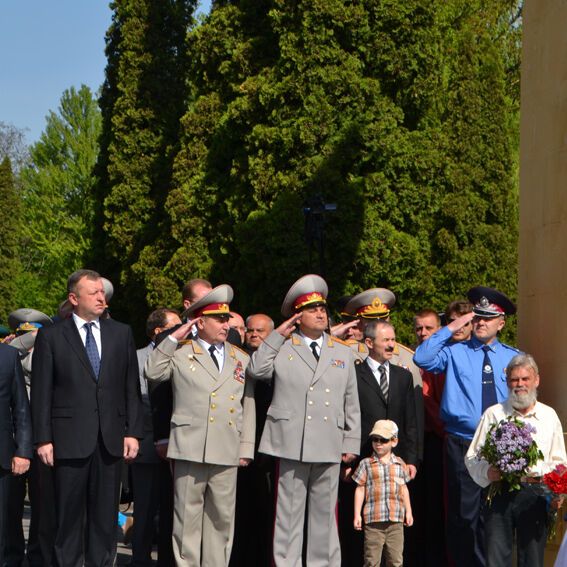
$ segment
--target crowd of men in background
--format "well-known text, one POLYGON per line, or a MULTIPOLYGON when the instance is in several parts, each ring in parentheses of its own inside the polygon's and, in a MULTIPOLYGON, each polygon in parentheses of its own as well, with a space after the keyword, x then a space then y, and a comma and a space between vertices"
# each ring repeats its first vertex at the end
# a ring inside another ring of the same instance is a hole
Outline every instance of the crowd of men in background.
MULTIPOLYGON (((112 284, 91 270, 80 270, 69 277, 68 296, 54 319, 27 307, 11 313, 9 324, 16 333, 0 344, 0 419, 13 423, 0 442, 0 564, 15 567, 27 557, 29 565, 112 565, 116 552, 116 518, 126 461, 133 498, 132 566, 152 565, 151 551, 156 540, 158 565, 200 565, 363 566, 363 534, 353 528, 354 483, 350 478, 360 459, 372 453, 369 437, 375 422, 386 419, 397 423, 400 439, 394 451, 406 464, 415 525, 405 529, 404 566, 462 566, 507 565, 514 536, 500 529, 498 547, 484 532, 484 518, 494 523, 495 512, 483 512, 484 488, 499 477, 483 465, 469 473, 473 437, 486 410, 515 399, 506 412, 524 417, 550 410, 544 430, 555 441, 545 450, 543 472, 566 459, 560 423, 552 409, 535 401, 539 375, 533 358, 516 360, 517 350, 500 342, 497 336, 516 307, 505 295, 489 287, 473 287, 464 299, 453 300, 442 313, 427 307, 414 315, 415 351, 399 343, 389 315, 396 301, 393 291, 374 287, 329 306, 327 283, 317 275, 305 275, 292 285, 282 303, 283 322, 277 326, 267 314, 255 313, 245 317, 230 310, 233 288, 199 279, 189 280, 182 290, 183 309, 161 308, 149 314, 146 325, 147 345, 136 351, 131 329, 109 317, 112 284), (32 510, 27 552, 21 522, 26 490, 32 510), (514 359, 514 375, 506 370, 514 359)), ((511 514, 510 529, 535 542, 527 551, 530 565, 542 565, 545 537, 538 522, 516 521, 513 501, 502 501, 500 514, 511 514)), ((525 497, 520 504, 541 516, 539 497, 525 497)))

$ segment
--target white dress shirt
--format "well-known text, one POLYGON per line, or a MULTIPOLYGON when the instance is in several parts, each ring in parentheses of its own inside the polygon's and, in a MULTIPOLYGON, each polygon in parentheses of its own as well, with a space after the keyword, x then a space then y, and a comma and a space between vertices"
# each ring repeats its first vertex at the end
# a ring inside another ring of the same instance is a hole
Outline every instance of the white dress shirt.
MULTIPOLYGON (((92 332, 97 348, 100 358, 102 355, 101 332, 100 327, 100 321, 98 318, 90 322, 94 323, 91 328, 92 332)), ((87 331, 84 325, 90 321, 83 320, 74 313, 72 315, 74 323, 77 327, 84 346, 86 344, 87 331)))
POLYGON ((513 416, 531 425, 536 429, 536 433, 532 435, 538 447, 542 451, 544 458, 528 469, 527 476, 541 476, 550 472, 559 464, 567 462, 562 425, 555 411, 547 405, 537 402, 535 406, 528 414, 524 415, 514 409, 508 401, 489 407, 482 416, 470 446, 465 457, 465 463, 470 474, 474 481, 482 487, 488 486, 491 482, 488 478, 489 463, 484 459, 477 456, 485 442, 488 431, 491 425, 513 416))
POLYGON ((323 334, 317 339, 312 339, 300 332, 297 333, 302 337, 302 338, 307 346, 311 351, 311 343, 315 342, 317 346, 315 348, 319 356, 321 355, 321 351, 323 342, 323 334))
POLYGON ((385 361, 384 363, 380 363, 375 360, 369 356, 366 359, 368 365, 372 371, 377 382, 380 387, 380 380, 381 376, 380 374, 379 367, 382 366, 385 368, 386 381, 388 385, 389 390, 389 361, 385 361))
POLYGON ((196 340, 204 350, 210 355, 209 348, 214 345, 215 349, 215 356, 218 363, 219 371, 220 372, 222 371, 224 364, 224 343, 221 343, 213 345, 210 344, 201 338, 200 337, 196 340))

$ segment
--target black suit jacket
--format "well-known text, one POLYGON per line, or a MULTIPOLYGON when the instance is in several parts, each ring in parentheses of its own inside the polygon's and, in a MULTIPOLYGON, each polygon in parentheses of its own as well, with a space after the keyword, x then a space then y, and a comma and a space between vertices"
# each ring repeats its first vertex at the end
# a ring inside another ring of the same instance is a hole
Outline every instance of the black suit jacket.
POLYGON ((408 370, 390 363, 388 401, 386 401, 375 377, 366 361, 356 365, 357 380, 361 414, 361 457, 365 457, 371 454, 372 450, 368 437, 376 421, 383 419, 393 420, 399 428, 399 441, 394 453, 400 457, 408 464, 418 465, 418 437, 415 398, 412 375, 408 370))
POLYGON ((99 379, 96 379, 74 320, 70 318, 52 326, 40 329, 36 339, 32 364, 31 405, 35 444, 53 442, 55 459, 84 458, 93 453, 100 433, 105 447, 111 455, 118 457, 123 456, 123 440, 125 436, 143 438, 143 412, 139 385, 138 368, 135 345, 130 327, 110 319, 100 320, 102 353, 99 379))
POLYGON ((33 455, 32 438, 32 427, 29 406, 19 352, 16 348, 0 343, 0 467, 11 471, 11 461, 13 456, 23 457, 31 459, 33 455))

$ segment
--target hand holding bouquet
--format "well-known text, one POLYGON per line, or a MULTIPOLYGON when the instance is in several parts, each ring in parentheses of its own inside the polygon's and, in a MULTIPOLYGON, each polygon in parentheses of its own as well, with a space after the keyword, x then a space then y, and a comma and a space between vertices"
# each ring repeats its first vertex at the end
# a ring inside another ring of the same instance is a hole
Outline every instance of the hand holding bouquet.
POLYGON ((525 477, 529 467, 533 466, 544 457, 533 437, 536 430, 531 424, 526 423, 515 417, 511 416, 492 425, 489 430, 484 444, 480 450, 479 457, 483 458, 491 465, 500 471, 502 481, 491 483, 488 496, 489 501, 500 490, 502 482, 506 483, 509 491, 519 490, 522 477, 525 477))

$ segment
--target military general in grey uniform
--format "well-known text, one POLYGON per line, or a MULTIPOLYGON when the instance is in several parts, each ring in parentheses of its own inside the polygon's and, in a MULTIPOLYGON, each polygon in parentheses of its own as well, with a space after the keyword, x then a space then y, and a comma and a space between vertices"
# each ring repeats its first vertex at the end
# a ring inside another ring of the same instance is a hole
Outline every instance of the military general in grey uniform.
POLYGON ((215 288, 194 304, 183 314, 193 318, 181 326, 159 344, 148 358, 145 369, 148 380, 172 380, 173 410, 167 457, 174 460, 174 512, 173 547, 177 566, 198 567, 202 564, 219 567, 228 565, 233 539, 237 467, 247 465, 254 456, 255 428, 255 415, 253 383, 244 377, 249 358, 247 354, 226 341, 228 333, 229 303, 234 295, 229 285, 222 285, 215 288), (197 340, 184 340, 194 324, 197 326, 197 340))
POLYGON ((328 289, 324 280, 316 275, 308 275, 299 279, 290 289, 282 305, 282 315, 290 318, 269 335, 253 355, 247 372, 255 379, 275 380, 273 398, 268 411, 259 451, 279 458, 273 554, 275 566, 296 567, 301 566, 305 510, 308 506, 307 547, 307 563, 310 567, 339 566, 341 561, 336 519, 337 493, 340 463, 354 460, 360 449, 360 413, 353 353, 347 345, 327 334, 328 318, 326 304, 328 289))

